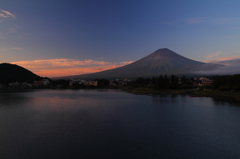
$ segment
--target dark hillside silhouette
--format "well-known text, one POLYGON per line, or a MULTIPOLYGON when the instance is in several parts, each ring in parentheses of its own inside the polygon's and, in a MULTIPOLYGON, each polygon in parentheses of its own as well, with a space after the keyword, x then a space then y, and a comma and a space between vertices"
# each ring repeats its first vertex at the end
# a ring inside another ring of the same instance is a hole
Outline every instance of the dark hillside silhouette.
POLYGON ((43 78, 39 76, 24 68, 20 66, 13 64, 6 63, 2 63, 1 65, 0 63, 0 83, 5 84, 13 82, 31 82, 31 83, 37 80, 41 80, 43 78))

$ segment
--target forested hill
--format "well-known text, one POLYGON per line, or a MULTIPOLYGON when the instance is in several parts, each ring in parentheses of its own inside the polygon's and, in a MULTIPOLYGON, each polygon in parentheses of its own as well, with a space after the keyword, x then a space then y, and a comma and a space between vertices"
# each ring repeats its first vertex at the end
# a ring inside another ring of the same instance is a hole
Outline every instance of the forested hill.
POLYGON ((13 64, 5 63, 1 63, 0 66, 0 83, 4 83, 19 82, 34 82, 34 81, 42 79, 43 78, 39 76, 24 68, 20 66, 13 64))

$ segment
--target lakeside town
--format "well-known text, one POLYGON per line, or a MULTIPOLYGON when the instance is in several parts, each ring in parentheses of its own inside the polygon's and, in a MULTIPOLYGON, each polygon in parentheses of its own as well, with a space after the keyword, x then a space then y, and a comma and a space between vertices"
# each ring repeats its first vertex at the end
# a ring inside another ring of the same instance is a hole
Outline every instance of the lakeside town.
MULTIPOLYGON (((21 76, 13 74, 7 74, 11 77, 6 76, 2 76, 0 84, 0 92, 16 92, 34 89, 119 89, 133 93, 140 94, 180 94, 184 93, 193 94, 198 94, 202 96, 221 96, 234 98, 240 100, 240 74, 230 75, 207 76, 197 77, 190 76, 160 75, 156 77, 148 78, 144 78, 130 79, 126 78, 122 79, 112 79, 114 80, 102 79, 87 80, 81 79, 52 79, 45 77, 40 77, 32 74, 28 72, 27 75, 21 68, 20 72, 26 76, 21 76)), ((8 64, 7 64, 7 66, 13 66, 8 64)))
MULTIPOLYGON (((157 78, 153 77, 152 79, 148 78, 147 79, 141 78, 139 78, 135 80, 127 79, 128 78, 122 79, 108 80, 104 79, 88 80, 76 79, 64 80, 66 79, 52 80, 48 78, 45 78, 41 80, 35 81, 33 83, 25 82, 18 82, 18 81, 5 84, 0 84, 0 89, 2 90, 11 89, 9 90, 16 89, 29 89, 50 88, 57 89, 70 88, 68 89, 75 88, 88 88, 109 87, 115 87, 130 86, 135 87, 142 86, 155 87, 158 82, 157 83, 157 78)), ((188 87, 196 88, 203 87, 208 87, 212 85, 213 82, 214 81, 206 77, 194 78, 187 79, 184 75, 182 78, 178 78, 177 85, 179 88, 188 87)), ((169 78, 167 84, 173 84, 174 81, 169 78)), ((172 75, 172 76, 176 78, 177 77, 172 75)), ((167 77, 166 75, 165 78, 167 77)))

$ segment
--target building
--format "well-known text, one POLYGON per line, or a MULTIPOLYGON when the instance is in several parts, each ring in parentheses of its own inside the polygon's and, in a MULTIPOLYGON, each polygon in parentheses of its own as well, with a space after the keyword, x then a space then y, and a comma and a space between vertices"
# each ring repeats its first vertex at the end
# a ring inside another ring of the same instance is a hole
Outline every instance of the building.
POLYGON ((203 77, 202 77, 198 79, 202 82, 199 83, 199 86, 208 86, 212 84, 213 82, 213 81, 207 78, 203 77))
POLYGON ((98 84, 98 82, 96 81, 82 81, 84 85, 89 86, 97 86, 98 84))

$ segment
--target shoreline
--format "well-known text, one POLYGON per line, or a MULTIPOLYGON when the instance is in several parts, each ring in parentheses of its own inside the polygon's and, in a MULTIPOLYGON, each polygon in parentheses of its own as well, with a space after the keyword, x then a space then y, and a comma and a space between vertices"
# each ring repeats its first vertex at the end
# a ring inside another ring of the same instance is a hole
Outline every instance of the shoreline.
POLYGON ((142 95, 169 95, 184 94, 195 97, 213 97, 217 98, 234 99, 240 101, 240 92, 222 91, 204 90, 200 91, 195 89, 179 89, 167 90, 163 89, 161 90, 157 90, 149 88, 123 88, 122 90, 130 93, 142 95))
MULTIPOLYGON (((91 89, 116 89, 124 91, 130 93, 141 95, 170 95, 185 94, 194 97, 212 97, 216 98, 233 99, 239 101, 240 101, 240 92, 234 91, 222 91, 206 90, 202 90, 200 91, 196 89, 160 89, 158 90, 150 88, 140 87, 136 88, 130 87, 104 87, 100 88, 88 88, 91 89)), ((16 93, 30 91, 34 90, 53 89, 51 88, 45 88, 41 89, 0 89, 0 93, 16 93)), ((78 88, 81 89, 89 89, 87 88, 78 88)), ((66 90, 64 89, 57 89, 60 90, 66 90)), ((65 88, 68 89, 70 88, 65 88)))

